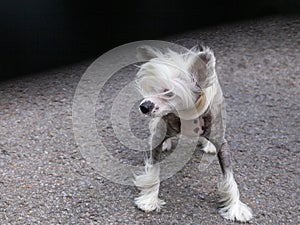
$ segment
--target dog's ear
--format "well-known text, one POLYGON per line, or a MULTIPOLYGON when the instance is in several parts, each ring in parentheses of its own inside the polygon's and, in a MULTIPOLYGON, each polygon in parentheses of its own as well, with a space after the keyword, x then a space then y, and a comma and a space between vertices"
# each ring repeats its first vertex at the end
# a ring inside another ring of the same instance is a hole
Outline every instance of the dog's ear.
POLYGON ((142 61, 147 61, 153 58, 157 58, 161 53, 158 50, 153 48, 149 46, 141 46, 137 48, 137 58, 142 61))
POLYGON ((203 89, 204 89, 210 86, 214 83, 216 78, 215 65, 215 57, 213 53, 210 49, 206 47, 202 47, 202 51, 198 52, 195 56, 190 66, 190 71, 195 81, 197 86, 199 86, 203 89))

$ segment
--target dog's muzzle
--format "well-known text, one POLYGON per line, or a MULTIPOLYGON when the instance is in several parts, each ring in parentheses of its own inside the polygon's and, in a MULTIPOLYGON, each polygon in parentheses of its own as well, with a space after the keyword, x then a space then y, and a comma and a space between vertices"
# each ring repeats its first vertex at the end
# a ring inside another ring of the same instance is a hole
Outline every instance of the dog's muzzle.
POLYGON ((152 111, 154 107, 154 103, 153 103, 150 101, 146 101, 144 102, 139 106, 141 111, 143 114, 147 114, 152 111))

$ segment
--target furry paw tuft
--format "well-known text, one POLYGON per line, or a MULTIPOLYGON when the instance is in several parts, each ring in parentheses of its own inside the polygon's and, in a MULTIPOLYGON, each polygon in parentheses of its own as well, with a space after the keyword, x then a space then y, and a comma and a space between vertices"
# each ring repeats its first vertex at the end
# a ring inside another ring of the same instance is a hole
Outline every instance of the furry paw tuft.
POLYGON ((236 221, 245 222, 251 220, 253 216, 251 208, 250 208, 245 204, 240 201, 239 201, 234 204, 226 206, 220 209, 219 212, 223 218, 233 221, 236 220, 236 221))
POLYGON ((163 200, 159 199, 156 195, 150 194, 142 195, 136 198, 135 199, 135 203, 138 208, 146 212, 154 211, 155 210, 159 212, 161 209, 161 208, 165 203, 163 200))

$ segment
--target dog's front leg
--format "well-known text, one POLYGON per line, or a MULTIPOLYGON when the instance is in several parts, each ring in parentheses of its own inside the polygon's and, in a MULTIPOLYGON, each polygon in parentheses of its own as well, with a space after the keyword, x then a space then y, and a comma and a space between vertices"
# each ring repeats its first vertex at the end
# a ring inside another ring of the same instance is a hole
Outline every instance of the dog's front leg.
POLYGON ((220 214, 225 218, 231 220, 235 220, 243 222, 249 221, 252 217, 252 210, 245 204, 240 201, 240 195, 238 187, 233 175, 233 171, 231 165, 231 159, 228 145, 225 141, 221 147, 218 153, 218 157, 223 174, 223 176, 219 182, 218 187, 219 193, 221 197, 220 202, 221 203, 220 214))
POLYGON ((150 141, 150 157, 145 159, 145 168, 144 173, 135 176, 134 184, 140 189, 139 197, 135 198, 135 203, 139 209, 147 212, 155 210, 160 211, 162 205, 166 204, 164 201, 158 198, 160 182, 160 169, 159 162, 161 154, 162 149, 162 145, 161 143, 164 137, 165 132, 164 131, 164 123, 161 118, 156 118, 151 121, 150 126, 150 134, 151 132, 150 141), (156 146, 153 150, 153 146, 156 146))
POLYGON ((209 130, 209 139, 213 142, 217 149, 218 154, 218 158, 222 171, 222 176, 218 184, 218 190, 221 198, 219 203, 221 203, 219 213, 225 218, 231 220, 235 220, 243 222, 249 221, 252 217, 252 210, 245 204, 240 201, 240 193, 236 182, 233 175, 233 171, 231 163, 231 158, 230 154, 229 147, 225 138, 225 122, 224 118, 225 114, 225 107, 221 104, 211 108, 212 109, 210 113, 211 119, 211 126, 209 130))

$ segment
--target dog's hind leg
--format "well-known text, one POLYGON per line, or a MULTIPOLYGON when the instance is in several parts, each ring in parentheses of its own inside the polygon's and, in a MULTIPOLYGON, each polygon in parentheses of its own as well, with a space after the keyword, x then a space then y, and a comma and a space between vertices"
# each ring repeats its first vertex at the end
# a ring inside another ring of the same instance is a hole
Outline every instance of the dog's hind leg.
POLYGON ((243 222, 248 221, 252 218, 252 210, 245 204, 240 201, 240 195, 237 184, 235 180, 233 175, 233 171, 231 165, 231 159, 230 155, 229 148, 226 141, 221 147, 218 153, 218 159, 222 170, 223 176, 219 182, 218 187, 219 193, 221 197, 221 204, 219 212, 224 218, 231 220, 235 220, 243 222))
POLYGON ((157 119, 150 124, 150 130, 151 134, 150 143, 151 150, 150 151, 150 157, 145 159, 145 172, 139 175, 135 175, 134 183, 140 190, 139 196, 135 199, 135 203, 138 208, 146 212, 155 210, 160 211, 162 205, 166 204, 164 201, 158 198, 160 183, 160 169, 159 162, 162 150, 162 146, 161 142, 163 137, 159 135, 163 134, 161 126, 161 120, 157 119), (152 146, 156 146, 153 150, 152 146), (158 141, 161 143, 157 145, 158 141))

